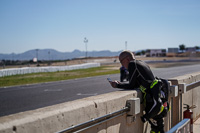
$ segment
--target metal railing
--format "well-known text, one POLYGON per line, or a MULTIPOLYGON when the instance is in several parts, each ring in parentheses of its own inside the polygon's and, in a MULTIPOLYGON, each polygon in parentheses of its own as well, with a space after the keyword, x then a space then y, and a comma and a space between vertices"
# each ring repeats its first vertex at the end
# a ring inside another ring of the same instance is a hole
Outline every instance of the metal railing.
MULTIPOLYGON (((183 121, 180 122, 166 133, 175 133, 174 129, 175 130, 176 128, 176 133, 187 133, 191 131, 193 131, 193 129, 189 129, 194 127, 190 126, 190 122, 187 121, 187 119, 182 120, 182 113, 183 108, 182 105, 183 103, 182 99, 182 95, 193 89, 198 88, 196 87, 200 87, 200 81, 195 81, 197 82, 193 82, 189 84, 183 83, 177 84, 179 85, 173 85, 169 87, 171 88, 170 91, 171 95, 172 93, 171 98, 172 96, 171 101, 171 106, 173 106, 173 97, 175 97, 179 96, 180 104, 179 119, 181 120, 183 121), (185 127, 186 124, 189 127, 185 127)), ((173 119, 173 112, 171 112, 171 116, 173 119)), ((171 120, 171 128, 173 124, 173 123, 171 120)))
POLYGON ((188 91, 195 88, 200 86, 200 81, 197 81, 186 85, 186 91, 188 91))
POLYGON ((183 120, 176 125, 167 132, 168 133, 190 133, 190 119, 185 119, 183 120))
POLYGON ((122 109, 112 113, 110 113, 101 117, 96 118, 86 122, 70 127, 56 133, 69 133, 73 132, 77 133, 90 128, 94 126, 98 125, 102 123, 112 119, 123 115, 129 111, 130 111, 130 107, 129 106, 125 107, 122 109))
MULTIPOLYGON (((124 108, 114 112, 88 121, 74 126, 69 127, 61 131, 57 132, 58 133, 69 133, 73 132, 77 133, 85 130, 100 124, 112 119, 123 115, 127 113, 127 112, 131 112, 130 110, 134 108, 126 105, 124 108)), ((190 90, 200 86, 200 81, 199 81, 188 84, 184 84, 186 83, 170 86, 170 90, 169 91, 171 98, 171 104, 173 104, 173 98, 171 97, 177 97, 179 92, 180 96, 181 100, 180 99, 181 104, 181 108, 180 112, 182 115, 182 94, 185 93, 190 90)), ((182 121, 177 124, 177 125, 170 129, 167 133, 186 133, 190 132, 190 119, 186 119, 182 120, 181 118, 182 121)), ((171 112, 171 117, 173 117, 173 112, 171 112)), ((173 124, 171 120, 171 128, 173 124)), ((174 105, 170 105, 172 106, 174 105)))
POLYGON ((136 115, 140 113, 140 99, 138 98, 130 98, 130 99, 126 101, 126 106, 119 110, 108 114, 94 119, 88 121, 74 126, 72 126, 61 131, 57 132, 58 133, 69 133, 73 132, 77 133, 85 130, 100 124, 112 119, 123 115, 127 113, 127 117, 128 117, 130 121, 127 122, 134 122, 134 121, 136 117, 136 115))

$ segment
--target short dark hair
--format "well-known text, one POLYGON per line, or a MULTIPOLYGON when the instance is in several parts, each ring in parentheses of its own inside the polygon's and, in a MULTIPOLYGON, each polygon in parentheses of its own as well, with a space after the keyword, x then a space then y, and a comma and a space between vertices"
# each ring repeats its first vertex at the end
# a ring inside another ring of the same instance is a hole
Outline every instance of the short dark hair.
POLYGON ((128 50, 124 50, 126 51, 122 51, 119 56, 119 59, 120 61, 127 57, 130 57, 131 59, 135 59, 135 58, 134 54, 130 51, 128 50))

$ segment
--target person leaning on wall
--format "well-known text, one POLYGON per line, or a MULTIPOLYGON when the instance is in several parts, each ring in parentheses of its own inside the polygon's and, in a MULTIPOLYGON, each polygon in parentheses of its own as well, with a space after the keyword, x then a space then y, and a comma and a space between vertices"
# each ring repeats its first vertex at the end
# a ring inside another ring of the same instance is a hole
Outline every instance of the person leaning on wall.
POLYGON ((130 51, 125 50, 127 51, 122 51, 119 56, 119 58, 121 65, 125 67, 128 70, 129 74, 128 79, 129 83, 124 83, 117 81, 110 81, 111 86, 114 88, 129 89, 133 89, 140 88, 140 89, 143 94, 143 101, 142 99, 145 109, 145 113, 141 118, 142 122, 144 122, 148 121, 151 125, 151 133, 164 133, 164 124, 163 117, 167 116, 168 109, 169 111, 168 96, 167 91, 163 91, 164 84, 161 79, 155 78, 149 66, 144 62, 140 60, 136 60, 134 54, 130 51))

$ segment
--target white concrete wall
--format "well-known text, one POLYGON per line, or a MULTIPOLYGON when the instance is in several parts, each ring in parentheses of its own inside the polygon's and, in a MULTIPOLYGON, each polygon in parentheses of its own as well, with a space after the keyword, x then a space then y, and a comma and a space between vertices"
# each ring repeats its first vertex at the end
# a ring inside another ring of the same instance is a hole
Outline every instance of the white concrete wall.
POLYGON ((100 63, 84 63, 86 64, 82 64, 67 66, 56 66, 40 67, 30 67, 18 68, 4 69, 0 70, 0 77, 15 75, 24 74, 32 73, 47 72, 65 71, 68 70, 83 69, 95 67, 99 67, 100 65, 100 63))
MULTIPOLYGON (((8 116, 2 117, 0 119, 0 133, 10 133, 14 132, 19 133, 52 133, 64 129, 73 125, 76 125, 90 120, 116 111, 121 109, 126 106, 126 101, 131 98, 137 97, 137 91, 117 91, 111 93, 90 97, 82 99, 69 102, 56 105, 35 110, 16 114, 8 116)), ((86 131, 85 132, 89 133, 93 133, 97 132, 101 133, 105 133, 130 132, 135 131, 139 133, 143 126, 138 115, 136 122, 128 125, 126 123, 126 115, 116 118, 115 119, 102 124, 86 131)))
MULTIPOLYGON (((184 113, 185 109, 183 109, 184 105, 183 104, 187 104, 191 106, 194 105, 198 106, 196 108, 192 110, 193 112, 193 116, 195 121, 200 115, 200 86, 198 87, 196 87, 196 88, 186 92, 185 94, 182 94, 182 99, 181 96, 179 93, 178 97, 173 98, 173 105, 172 109, 173 113, 173 118, 171 118, 173 122, 172 123, 173 127, 175 125, 182 120, 183 116, 183 111, 184 113), (182 106, 182 112, 181 109, 181 105, 182 106), (182 103, 181 104, 181 99, 182 101, 182 103)), ((170 79, 173 85, 177 85, 183 83, 189 84, 198 81, 200 81, 200 72, 195 72, 197 73, 193 73, 177 77, 170 79)))

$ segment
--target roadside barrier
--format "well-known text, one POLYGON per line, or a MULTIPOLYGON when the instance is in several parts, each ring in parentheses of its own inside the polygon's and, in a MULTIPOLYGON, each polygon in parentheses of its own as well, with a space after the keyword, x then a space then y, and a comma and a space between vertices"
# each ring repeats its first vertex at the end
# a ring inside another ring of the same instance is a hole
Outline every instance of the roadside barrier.
POLYGON ((140 117, 135 115, 130 115, 134 113, 136 114, 140 113, 140 102, 138 96, 137 91, 118 91, 100 95, 94 96, 76 100, 39 109, 11 115, 2 117, 0 117, 0 133, 48 133, 54 133, 68 128, 79 127, 75 125, 86 125, 83 123, 87 123, 85 128, 81 127, 80 130, 81 133, 95 133, 99 131, 105 130, 107 132, 127 132, 135 130, 138 132, 141 130, 142 126, 140 119, 140 117), (86 122, 92 122, 94 119, 96 121, 90 125, 86 122), (131 103, 130 102, 130 106, 128 101, 136 101, 131 103), (126 127, 128 122, 128 128, 126 127), (98 120, 98 123, 95 122, 98 120))
POLYGON ((92 127, 100 124, 107 121, 115 118, 119 116, 123 115, 128 111, 131 109, 128 107, 126 107, 118 111, 105 115, 101 117, 99 117, 95 119, 93 119, 89 121, 82 123, 78 125, 74 126, 71 127, 58 132, 56 133, 68 133, 75 132, 77 133, 83 131, 92 127))
MULTIPOLYGON (((169 128, 173 127, 173 126, 183 120, 183 115, 185 119, 186 117, 184 115, 186 111, 183 110, 183 105, 188 104, 186 105, 191 106, 190 109, 192 109, 189 113, 193 112, 190 118, 190 122, 189 124, 190 128, 189 132, 193 133, 193 118, 196 119, 200 116, 200 110, 199 106, 200 98, 198 98, 200 95, 200 90, 199 92, 200 86, 200 74, 198 73, 194 73, 196 74, 192 74, 178 77, 177 79, 172 79, 171 82, 170 91, 171 89, 171 103, 172 111, 170 112, 171 122, 169 128), (198 107, 197 109, 193 109, 196 107, 198 107)), ((176 127, 181 126, 180 124, 178 125, 176 125, 176 127)))
MULTIPOLYGON (((140 91, 132 90, 120 90, 118 91, 109 93, 90 97, 56 105, 39 109, 16 114, 10 115, 11 116, 0 117, 0 133, 11 133, 9 132, 18 133, 46 133, 46 132, 50 133, 70 131, 85 133, 133 133, 131 132, 140 133, 150 133, 150 125, 146 123, 141 122, 140 116, 144 115, 143 114, 143 104, 130 104, 130 106, 126 103, 132 98, 136 98, 141 99, 142 95, 140 91), (130 114, 130 112, 134 112, 135 109, 135 116, 134 113, 130 114)), ((200 114, 200 72, 196 73, 190 74, 174 78, 174 79, 168 79, 170 88, 169 91, 169 102, 171 109, 168 114, 165 118, 165 131, 173 131, 176 124, 176 131, 178 132, 182 130, 190 130, 190 120, 183 120, 183 104, 196 105, 196 108, 193 109, 193 120, 199 118, 200 114), (182 120, 181 124, 178 123, 182 120)))
POLYGON ((190 119, 185 119, 183 120, 176 125, 167 132, 165 133, 190 133, 190 119))
POLYGON ((0 70, 0 77, 2 77, 14 75, 18 75, 32 73, 47 72, 51 72, 64 71, 68 70, 83 69, 95 67, 99 67, 100 65, 100 63, 86 63, 84 64, 73 65, 67 66, 57 66, 41 67, 30 67, 18 68, 4 69, 0 70))
POLYGON ((102 123, 115 118, 125 114, 127 113, 128 114, 127 117, 130 117, 128 118, 126 118, 130 120, 131 117, 132 120, 130 121, 126 121, 129 122, 133 122, 136 117, 136 115, 140 113, 140 99, 138 98, 132 98, 128 100, 127 99, 126 107, 124 107, 124 108, 114 112, 91 120, 71 127, 58 132, 56 133, 68 133, 75 132, 77 133, 85 130, 98 125, 102 123))
MULTIPOLYGON (((183 114, 182 107, 183 103, 182 102, 182 95, 187 92, 198 87, 200 87, 200 80, 198 81, 193 82, 188 84, 184 83, 176 84, 177 85, 172 85, 171 81, 169 79, 169 84, 168 82, 169 88, 169 97, 171 98, 170 105, 173 106, 174 106, 173 100, 175 97, 179 97, 180 101, 180 111, 181 115, 183 114)), ((84 123, 68 128, 57 133, 68 133, 73 131, 79 132, 97 125, 103 122, 105 122, 110 119, 115 118, 115 117, 111 116, 117 112, 115 112, 108 115, 100 117, 84 123), (107 118, 108 116, 108 120, 107 118)), ((171 130, 167 133, 171 133, 173 130, 173 133, 178 133, 193 132, 193 119, 190 119, 188 123, 188 119, 186 119, 182 120, 182 116, 180 116, 180 118, 182 121, 178 123, 174 128, 173 126, 173 112, 172 110, 170 114, 172 118, 169 119, 172 121, 168 121, 168 129, 170 129, 171 130), (169 128, 173 127, 172 129, 169 128), (171 124, 171 125, 169 124, 170 122, 171 124)), ((120 114, 116 113, 118 114, 115 116, 119 116, 125 113, 129 110, 128 106, 123 109, 118 111, 120 114), (127 111, 124 111, 125 110, 127 111)))

